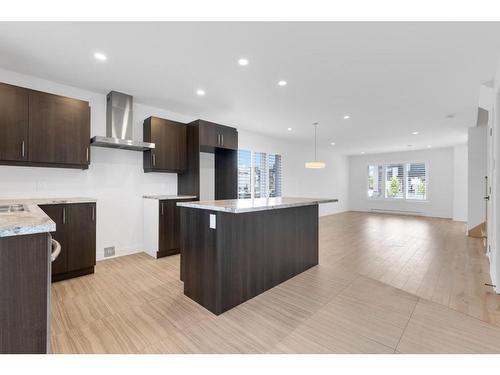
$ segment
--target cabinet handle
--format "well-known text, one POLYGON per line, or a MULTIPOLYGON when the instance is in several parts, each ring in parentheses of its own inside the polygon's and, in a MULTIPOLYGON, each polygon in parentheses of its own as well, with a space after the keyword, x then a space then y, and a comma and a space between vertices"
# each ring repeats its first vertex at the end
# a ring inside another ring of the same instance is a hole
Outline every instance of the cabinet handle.
POLYGON ((224 143, 224 139, 222 134, 221 136, 221 144, 223 147, 224 143))
POLYGON ((95 206, 92 206, 91 217, 92 217, 92 221, 95 221, 95 206))
POLYGON ((156 161, 155 163, 156 160, 155 155, 156 154, 152 153, 152 159, 153 167, 155 167, 156 161))
POLYGON ((25 156, 25 141, 22 141, 21 148, 21 154, 24 159, 25 156))
POLYGON ((164 213, 164 202, 161 202, 161 214, 163 217, 164 213))
POLYGON ((63 224, 66 224, 66 210, 64 206, 63 208, 63 216, 62 221, 63 219, 63 224))
POLYGON ((88 163, 89 159, 89 147, 87 147, 86 150, 86 160, 88 163))

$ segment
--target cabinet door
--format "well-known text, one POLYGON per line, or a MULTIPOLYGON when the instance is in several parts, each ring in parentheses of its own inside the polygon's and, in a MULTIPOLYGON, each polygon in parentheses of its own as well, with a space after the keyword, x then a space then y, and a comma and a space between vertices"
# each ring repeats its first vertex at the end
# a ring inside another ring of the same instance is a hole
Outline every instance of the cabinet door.
POLYGON ((151 141, 155 144, 155 148, 151 151, 153 159, 152 164, 154 170, 183 171, 186 169, 187 159, 187 146, 186 127, 184 124, 164 119, 156 118, 152 118, 151 123, 151 141))
POLYGON ((219 147, 220 139, 220 135, 218 129, 218 125, 216 124, 205 121, 199 121, 199 143, 201 148, 203 149, 203 146, 214 147, 219 147))
POLYGON ((170 255, 175 254, 179 252, 179 223, 180 219, 179 214, 179 209, 176 205, 176 200, 164 200, 160 201, 159 212, 160 221, 159 224, 159 252, 161 256, 170 255))
POLYGON ((21 88, 0 83, 0 160, 19 161, 26 161, 28 158, 28 106, 29 101, 28 96, 28 90, 21 88))
POLYGON ((80 204, 74 204, 70 205, 70 211, 68 220, 69 226, 68 230, 69 242, 69 249, 67 262, 68 266, 68 271, 73 271, 92 267, 95 265, 96 247, 96 207, 94 203, 84 203, 80 204))
POLYGON ((44 93, 35 92, 29 94, 29 160, 34 162, 85 165, 89 163, 90 143, 90 111, 87 102, 77 100, 44 93))
POLYGON ((220 139, 220 143, 219 147, 228 149, 237 150, 238 148, 238 133, 235 128, 233 128, 225 126, 218 126, 218 131, 221 137, 220 139))
POLYGON ((57 258, 52 264, 52 275, 54 275, 67 272, 67 260, 69 251, 67 233, 68 229, 67 226, 67 222, 69 206, 65 205, 43 205, 39 207, 56 223, 56 231, 51 233, 52 237, 60 243, 61 247, 61 252, 57 258))

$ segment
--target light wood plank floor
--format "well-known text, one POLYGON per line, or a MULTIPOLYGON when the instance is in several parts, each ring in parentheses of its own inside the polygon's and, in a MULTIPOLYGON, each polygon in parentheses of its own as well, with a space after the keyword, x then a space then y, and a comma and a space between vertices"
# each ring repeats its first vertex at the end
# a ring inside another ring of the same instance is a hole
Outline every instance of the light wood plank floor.
POLYGON ((483 284, 489 281, 487 258, 483 255, 480 240, 465 237, 463 224, 441 219, 349 212, 322 218, 320 222, 320 265, 217 317, 183 295, 179 275, 179 257, 175 256, 156 260, 142 253, 98 262, 95 274, 53 284, 52 318, 52 349, 54 353, 397 353, 500 353, 500 297, 483 284))

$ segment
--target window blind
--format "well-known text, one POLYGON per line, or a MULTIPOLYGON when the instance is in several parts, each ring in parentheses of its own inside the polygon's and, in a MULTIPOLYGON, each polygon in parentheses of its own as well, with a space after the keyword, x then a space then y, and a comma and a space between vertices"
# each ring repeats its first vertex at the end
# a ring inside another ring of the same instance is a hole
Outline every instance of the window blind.
POLYGON ((403 164, 390 164, 386 166, 386 176, 385 183, 386 187, 385 192, 385 197, 387 198, 404 199, 404 169, 403 164))
POLYGON ((426 172, 426 167, 424 163, 406 163, 407 179, 407 188, 406 193, 407 199, 418 200, 425 200, 426 198, 427 185, 426 172))
POLYGON ((251 151, 247 150, 243 150, 239 149, 238 152, 238 198, 243 199, 247 198, 251 198, 251 151))
POLYGON ((383 190, 383 165, 370 165, 368 168, 368 197, 373 198, 378 198, 382 196, 383 190))
POLYGON ((267 157, 266 153, 260 152, 253 152, 253 184, 254 198, 263 198, 267 197, 268 186, 267 179, 267 157))
POLYGON ((269 192, 268 197, 279 197, 282 195, 281 188, 282 173, 281 164, 281 155, 273 154, 268 154, 268 172, 269 188, 269 192))

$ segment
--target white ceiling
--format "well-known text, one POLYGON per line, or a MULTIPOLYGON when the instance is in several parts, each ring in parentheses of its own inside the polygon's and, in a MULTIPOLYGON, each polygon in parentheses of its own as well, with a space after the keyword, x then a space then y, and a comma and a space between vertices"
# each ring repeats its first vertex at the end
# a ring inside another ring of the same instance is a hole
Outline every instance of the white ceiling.
POLYGON ((500 23, 304 23, 0 23, 0 67, 104 93, 113 89, 134 95, 136 101, 161 107, 173 111, 275 136, 312 141, 314 120, 320 122, 318 137, 322 146, 327 147, 334 141, 334 149, 347 154, 366 153, 420 148, 444 146, 466 142, 467 127, 475 125, 479 88, 480 84, 493 78, 500 49, 500 23), (96 61, 92 56, 97 50, 109 56, 106 63, 96 61), (251 61, 245 68, 236 63, 241 56, 251 61), (207 92, 203 98, 195 94, 199 87, 207 92), (289 84, 280 88, 276 82, 283 79, 289 84), (349 120, 342 119, 345 114, 352 116, 349 120))

